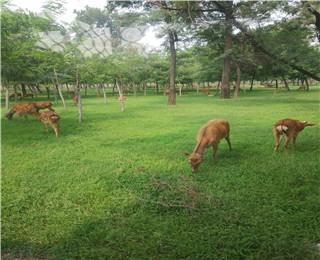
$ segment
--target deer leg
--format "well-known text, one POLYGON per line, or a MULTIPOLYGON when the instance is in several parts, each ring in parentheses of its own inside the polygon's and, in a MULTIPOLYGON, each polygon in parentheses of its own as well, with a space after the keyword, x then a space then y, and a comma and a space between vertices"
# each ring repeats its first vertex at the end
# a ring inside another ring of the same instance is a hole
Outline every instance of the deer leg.
POLYGON ((231 146, 230 137, 228 136, 225 138, 228 144, 230 152, 232 150, 231 146))
POLYGON ((216 158, 217 146, 216 144, 212 145, 213 153, 213 157, 212 157, 214 161, 215 159, 216 161, 216 158))
POLYGON ((297 135, 294 135, 293 138, 293 143, 295 146, 296 142, 297 135))
POLYGON ((288 147, 290 142, 292 138, 291 136, 286 136, 285 149, 287 153, 288 151, 288 147))
POLYGON ((277 151, 281 142, 282 136, 282 135, 277 134, 275 137, 275 144, 274 151, 277 151))
POLYGON ((55 132, 56 137, 59 137, 59 126, 57 125, 52 125, 53 128, 55 132))
POLYGON ((47 134, 48 132, 48 127, 46 123, 44 123, 45 131, 47 134))
POLYGON ((281 134, 279 134, 275 126, 273 126, 273 133, 275 141, 274 151, 277 151, 279 147, 281 140, 282 137, 281 134))

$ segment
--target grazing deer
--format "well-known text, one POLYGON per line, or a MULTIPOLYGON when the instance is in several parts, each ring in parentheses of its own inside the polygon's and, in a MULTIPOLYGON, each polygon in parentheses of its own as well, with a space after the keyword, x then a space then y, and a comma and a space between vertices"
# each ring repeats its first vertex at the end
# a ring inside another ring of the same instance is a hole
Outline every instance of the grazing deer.
POLYGON ((48 131, 48 125, 50 125, 53 129, 55 133, 56 137, 59 137, 60 130, 59 123, 60 118, 58 114, 56 112, 50 111, 39 112, 38 118, 44 125, 47 133, 48 131))
POLYGON ((40 108, 41 109, 46 109, 46 108, 50 110, 51 111, 56 111, 52 108, 53 104, 51 102, 47 101, 40 101, 38 102, 32 102, 36 108, 39 113, 40 108))
POLYGON ((200 91, 207 94, 209 96, 211 96, 210 89, 211 88, 201 88, 200 91))
POLYGON ((291 119, 282 119, 275 123, 272 128, 273 133, 275 140, 275 144, 274 151, 277 151, 279 147, 281 140, 284 135, 286 136, 285 148, 286 152, 288 151, 288 147, 291 140, 293 140, 293 144, 295 144, 298 135, 305 127, 314 125, 316 124, 309 123, 306 121, 302 121, 291 119))
POLYGON ((19 98, 21 101, 22 97, 22 94, 20 93, 14 93, 10 95, 9 96, 9 100, 12 99, 19 98))
POLYGON ((6 115, 6 116, 10 121, 15 113, 16 114, 19 116, 26 116, 24 117, 28 116, 26 115, 37 116, 38 112, 38 111, 33 103, 18 103, 20 104, 15 104, 6 115))
POLYGON ((79 97, 76 95, 75 94, 72 98, 74 105, 77 106, 79 101, 79 97))
POLYGON ((23 93, 23 98, 27 97, 31 97, 33 100, 34 96, 32 93, 25 93, 24 95, 23 93))
POLYGON ((185 153, 188 157, 188 161, 192 168, 192 172, 196 171, 202 162, 203 154, 207 146, 212 146, 213 150, 213 159, 216 159, 216 154, 219 142, 221 139, 225 138, 228 143, 230 151, 231 149, 231 145, 229 136, 230 130, 230 126, 228 122, 222 119, 214 119, 216 120, 211 120, 207 123, 198 131, 197 138, 197 142, 196 146, 191 154, 185 153))

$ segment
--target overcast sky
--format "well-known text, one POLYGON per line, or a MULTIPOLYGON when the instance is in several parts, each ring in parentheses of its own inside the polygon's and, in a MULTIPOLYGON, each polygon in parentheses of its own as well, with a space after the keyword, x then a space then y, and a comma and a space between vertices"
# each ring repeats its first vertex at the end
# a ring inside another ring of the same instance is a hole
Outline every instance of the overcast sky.
MULTIPOLYGON (((75 18, 74 10, 81 10, 85 8, 85 6, 95 7, 103 9, 107 5, 107 0, 66 0, 65 9, 67 10, 57 18, 63 22, 68 23, 72 22, 75 18)), ((45 1, 45 0, 11 0, 12 9, 16 9, 20 8, 34 12, 41 13, 42 7, 45 1)), ((145 35, 139 42, 145 45, 149 45, 151 47, 159 47, 162 41, 156 37, 156 33, 153 28, 148 29, 145 35)))

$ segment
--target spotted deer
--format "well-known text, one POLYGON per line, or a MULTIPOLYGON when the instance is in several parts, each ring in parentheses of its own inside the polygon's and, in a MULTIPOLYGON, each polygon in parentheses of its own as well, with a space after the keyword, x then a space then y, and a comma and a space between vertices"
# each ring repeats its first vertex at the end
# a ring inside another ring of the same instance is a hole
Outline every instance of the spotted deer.
POLYGON ((14 114, 16 114, 19 116, 25 116, 29 115, 37 117, 38 111, 33 103, 17 103, 19 104, 15 104, 6 115, 6 117, 10 120, 12 119, 14 114))
POLYGON ((44 125, 47 133, 48 131, 48 125, 50 125, 53 129, 55 133, 56 137, 59 137, 60 132, 60 128, 59 123, 60 117, 56 112, 50 111, 44 111, 39 113, 38 118, 44 125))
POLYGON ((46 109, 46 108, 50 110, 51 111, 56 111, 52 108, 53 104, 51 102, 47 101, 41 101, 37 102, 32 102, 35 106, 38 112, 41 109, 46 109))
POLYGON ((295 144, 298 135, 305 127, 314 125, 316 124, 309 123, 306 121, 302 121, 286 118, 288 119, 284 119, 280 120, 273 125, 272 129, 275 141, 275 144, 274 151, 277 151, 279 147, 281 140, 284 135, 286 136, 285 149, 287 153, 288 151, 288 147, 291 140, 293 141, 293 144, 295 144))
POLYGON ((230 127, 229 123, 225 120, 221 119, 214 119, 216 120, 211 120, 204 125, 198 132, 197 137, 197 143, 192 153, 185 153, 188 157, 188 161, 192 168, 192 172, 196 172, 202 161, 203 155, 205 150, 208 146, 212 146, 213 152, 213 159, 216 159, 216 154, 218 147, 218 145, 221 139, 226 139, 231 151, 231 144, 229 134, 230 136, 230 127))

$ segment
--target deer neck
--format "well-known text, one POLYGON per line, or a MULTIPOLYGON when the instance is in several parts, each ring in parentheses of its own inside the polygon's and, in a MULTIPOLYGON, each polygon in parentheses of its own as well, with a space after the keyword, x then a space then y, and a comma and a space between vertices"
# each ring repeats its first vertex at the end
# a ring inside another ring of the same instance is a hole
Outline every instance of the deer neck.
POLYGON ((198 142, 193 152, 194 153, 198 154, 202 156, 206 147, 206 143, 202 141, 201 141, 199 142, 198 142))

